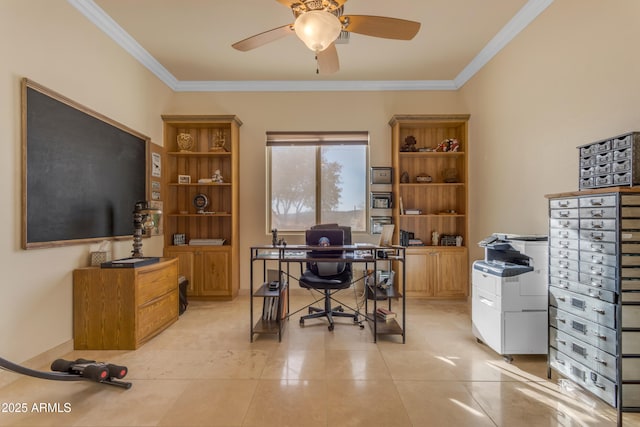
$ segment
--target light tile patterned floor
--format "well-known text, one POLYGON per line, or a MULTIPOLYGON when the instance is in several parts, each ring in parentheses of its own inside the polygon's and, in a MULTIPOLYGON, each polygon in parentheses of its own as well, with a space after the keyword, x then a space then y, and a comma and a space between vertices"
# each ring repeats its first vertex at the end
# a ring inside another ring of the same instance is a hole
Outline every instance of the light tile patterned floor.
MULTIPOLYGON (((568 395, 560 390, 555 379, 546 380, 546 356, 516 356, 511 365, 472 336, 468 303, 461 302, 433 302, 411 299, 407 304, 407 340, 403 345, 398 337, 381 338, 374 344, 368 327, 362 330, 347 319, 338 320, 334 332, 329 332, 323 320, 310 320, 301 328, 297 315, 288 322, 281 343, 273 336, 257 336, 252 344, 249 340, 249 297, 241 296, 230 302, 193 302, 178 322, 136 351, 77 351, 63 356, 67 359, 86 358, 126 365, 133 387, 128 390, 87 382, 59 382, 20 377, 0 390, 0 404, 26 402, 30 409, 25 413, 0 413, 0 425, 31 426, 365 426, 474 426, 615 426, 615 411, 590 395, 568 395), (41 413, 31 410, 33 403, 58 404, 60 411, 41 413)), ((624 426, 640 426, 639 414, 624 414, 624 426)), ((292 304, 304 301, 306 294, 292 296, 292 304)))

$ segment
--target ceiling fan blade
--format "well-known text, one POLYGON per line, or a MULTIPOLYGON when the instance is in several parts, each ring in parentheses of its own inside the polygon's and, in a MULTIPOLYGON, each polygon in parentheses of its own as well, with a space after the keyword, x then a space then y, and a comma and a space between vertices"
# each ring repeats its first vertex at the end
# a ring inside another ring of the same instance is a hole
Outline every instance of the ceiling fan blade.
POLYGON ((343 15, 340 19, 345 27, 345 31, 376 37, 403 40, 410 40, 416 35, 420 28, 421 24, 417 22, 394 18, 387 17, 360 15, 343 15))
POLYGON ((334 43, 333 43, 323 51, 318 52, 316 58, 317 58, 318 72, 321 74, 333 74, 339 70, 339 60, 337 50, 334 43))
POLYGON ((260 33, 235 43, 231 46, 234 48, 241 51, 246 51, 254 49, 263 45, 277 40, 294 33, 293 25, 289 24, 283 26, 260 33))

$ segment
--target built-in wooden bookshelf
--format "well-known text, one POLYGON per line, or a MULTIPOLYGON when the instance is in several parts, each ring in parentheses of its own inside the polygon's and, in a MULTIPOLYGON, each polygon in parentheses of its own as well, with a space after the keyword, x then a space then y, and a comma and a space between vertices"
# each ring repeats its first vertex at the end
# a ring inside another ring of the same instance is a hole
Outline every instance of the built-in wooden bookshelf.
POLYGON ((468 142, 467 131, 468 115, 394 115, 389 123, 392 131, 392 165, 394 169, 393 196, 394 243, 400 243, 401 231, 413 234, 415 241, 421 241, 424 246, 408 246, 406 254, 406 295, 433 298, 462 298, 468 296, 469 292, 467 237, 468 239, 467 154, 468 142), (441 143, 455 140, 456 147, 452 149, 437 148, 441 143), (459 246, 449 242, 457 237, 460 241, 459 246), (416 143, 407 145, 407 140, 416 143))
POLYGON ((167 164, 163 172, 166 198, 164 207, 165 227, 165 256, 179 258, 179 273, 189 280, 188 297, 196 299, 230 299, 236 296, 239 288, 239 130, 242 123, 236 116, 165 116, 164 120, 164 144, 167 164), (193 145, 186 151, 177 145, 179 134, 189 135, 193 145), (192 244, 197 240, 212 239, 211 244, 192 244), (196 206, 196 199, 208 201, 205 207, 196 206), (176 236, 184 235, 184 244, 176 244, 176 236), (221 176, 221 180, 215 180, 216 173, 221 176), (213 240, 224 241, 214 245, 213 240))

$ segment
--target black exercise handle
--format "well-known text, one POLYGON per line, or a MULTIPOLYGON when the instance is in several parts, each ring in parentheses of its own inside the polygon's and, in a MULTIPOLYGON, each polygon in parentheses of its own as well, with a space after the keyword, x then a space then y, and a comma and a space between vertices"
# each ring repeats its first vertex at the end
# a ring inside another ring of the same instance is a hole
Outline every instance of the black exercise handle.
POLYGON ((105 366, 107 366, 109 373, 109 377, 112 378, 121 379, 125 377, 127 375, 128 371, 127 367, 113 364, 108 364, 105 366))
POLYGON ((104 381, 109 379, 109 371, 105 364, 87 364, 81 372, 81 376, 88 379, 98 382, 104 381))
POLYGON ((50 369, 53 371, 62 372, 70 372, 72 366, 74 362, 62 359, 57 359, 52 362, 50 369))

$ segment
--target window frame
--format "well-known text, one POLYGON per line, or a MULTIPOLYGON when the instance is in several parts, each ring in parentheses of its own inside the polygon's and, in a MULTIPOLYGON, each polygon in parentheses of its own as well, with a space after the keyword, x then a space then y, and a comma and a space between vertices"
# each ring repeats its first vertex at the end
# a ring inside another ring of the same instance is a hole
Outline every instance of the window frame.
MULTIPOLYGON (((266 131, 266 138, 266 197, 266 216, 265 229, 267 234, 272 232, 272 171, 273 157, 271 148, 279 146, 315 146, 315 223, 322 223, 322 170, 321 165, 322 157, 321 153, 322 147, 337 145, 356 145, 364 147, 365 162, 362 180, 365 193, 363 194, 364 226, 363 230, 354 230, 353 233, 368 233, 370 209, 367 196, 370 189, 368 175, 369 168, 370 148, 369 143, 370 135, 368 131, 316 131, 310 132, 302 131, 298 132, 282 131, 276 132, 266 131)), ((295 234, 304 233, 304 228, 299 229, 278 229, 278 231, 288 234, 295 234)))

